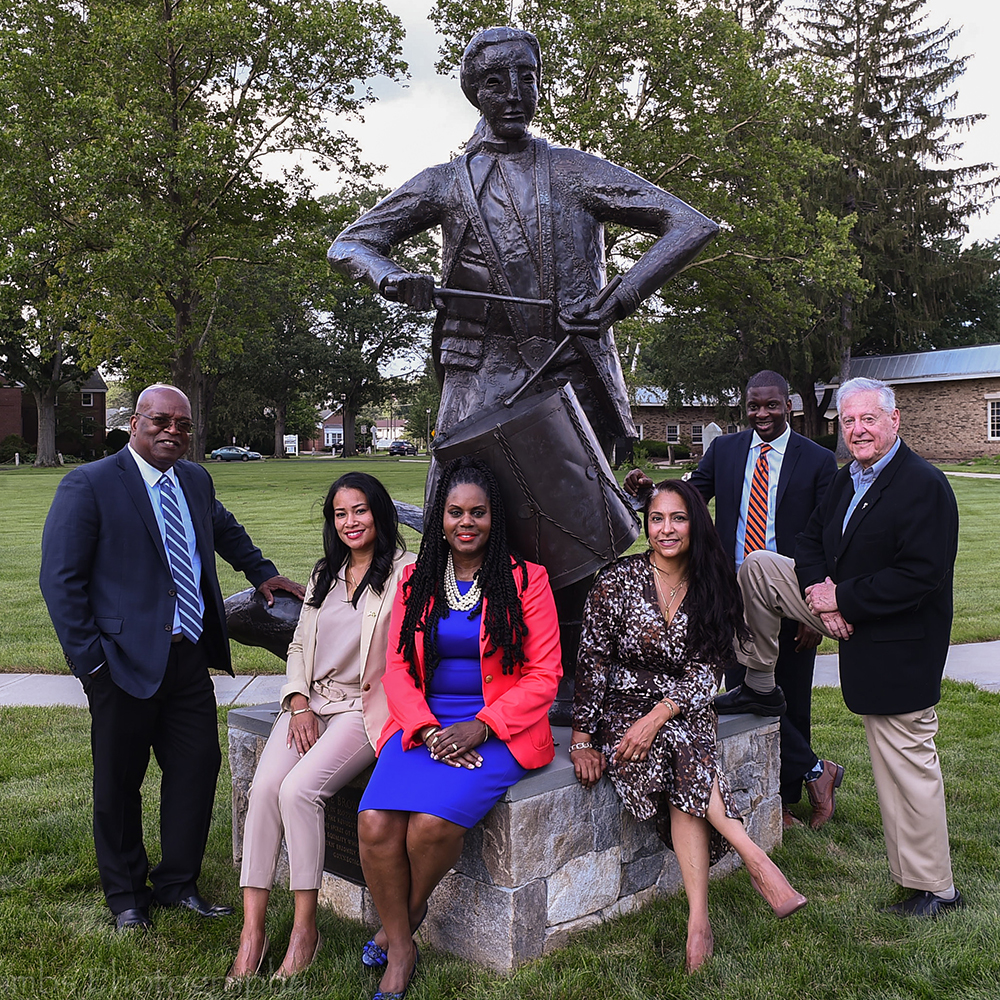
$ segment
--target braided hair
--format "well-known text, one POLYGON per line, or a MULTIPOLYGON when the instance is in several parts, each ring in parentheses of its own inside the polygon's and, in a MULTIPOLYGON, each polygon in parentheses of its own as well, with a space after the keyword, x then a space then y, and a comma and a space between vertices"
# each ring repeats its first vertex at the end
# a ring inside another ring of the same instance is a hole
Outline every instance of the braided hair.
POLYGON ((689 549, 687 606, 688 622, 686 643, 689 654, 703 661, 724 667, 731 664, 734 657, 733 634, 742 645, 749 639, 750 633, 744 621, 742 596, 737 583, 731 556, 725 552, 704 499, 696 487, 682 480, 669 479, 660 482, 641 496, 645 534, 649 537, 649 512, 653 499, 662 492, 673 492, 685 503, 689 518, 689 549))
MULTIPOLYGON (((450 613, 444 590, 444 576, 450 548, 443 534, 443 520, 448 496, 456 486, 467 484, 480 487, 488 499, 491 515, 491 526, 483 562, 476 576, 485 601, 484 627, 487 640, 486 657, 501 651, 502 673, 513 674, 516 665, 524 662, 523 641, 527 634, 520 597, 511 564, 512 557, 521 574, 523 591, 527 586, 528 578, 525 562, 508 548, 503 501, 495 478, 486 465, 477 459, 464 457, 454 460, 445 467, 438 481, 432 506, 425 519, 425 530, 412 575, 403 585, 404 611, 398 650, 409 664, 409 672, 417 684, 426 688, 440 660, 437 647, 438 623, 450 613), (418 633, 423 633, 425 675, 422 682, 418 674, 416 645, 418 633)), ((481 604, 468 613, 470 620, 480 612, 481 604)))
POLYGON ((405 543, 399 530, 397 511, 384 485, 369 473, 350 471, 341 476, 331 485, 323 504, 323 540, 324 556, 317 562, 313 571, 314 584, 309 606, 320 607, 333 585, 340 570, 350 558, 351 550, 337 533, 335 521, 335 496, 342 489, 354 489, 364 494, 373 517, 375 532, 375 546, 371 564, 355 590, 351 603, 356 607, 366 587, 380 595, 391 572, 396 551, 405 551, 405 543))

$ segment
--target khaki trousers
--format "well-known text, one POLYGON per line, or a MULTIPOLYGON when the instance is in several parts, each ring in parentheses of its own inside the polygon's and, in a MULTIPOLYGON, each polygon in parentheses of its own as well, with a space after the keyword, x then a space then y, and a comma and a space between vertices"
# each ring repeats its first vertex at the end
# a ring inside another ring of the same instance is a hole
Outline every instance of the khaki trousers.
MULTIPOLYGON (((934 892, 944 891, 953 884, 943 782, 934 739, 938 728, 935 708, 899 715, 862 715, 878 797, 891 878, 902 886, 934 892)), ((792 559, 772 552, 760 551, 750 554, 739 569, 738 580, 744 601, 745 619, 755 637, 745 650, 737 646, 737 657, 749 672, 755 671, 759 682, 749 686, 765 691, 773 687, 774 667, 778 654, 778 634, 783 616, 803 622, 832 639, 820 619, 811 614, 801 594, 792 559)))
POLYGON ((296 747, 286 747, 290 714, 282 713, 277 719, 266 744, 251 785, 244 834, 241 886, 270 889, 273 884, 283 830, 288 850, 291 891, 320 888, 325 848, 325 801, 374 762, 375 753, 367 737, 361 711, 351 711, 325 717, 317 716, 320 734, 316 743, 300 759, 296 747))

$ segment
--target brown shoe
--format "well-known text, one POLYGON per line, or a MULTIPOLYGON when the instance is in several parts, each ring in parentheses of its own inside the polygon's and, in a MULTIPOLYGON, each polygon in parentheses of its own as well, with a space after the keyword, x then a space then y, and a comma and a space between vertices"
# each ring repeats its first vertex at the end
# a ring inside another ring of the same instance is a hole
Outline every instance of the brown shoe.
POLYGON ((844 773, 844 767, 828 760, 822 760, 823 770, 821 775, 815 780, 806 780, 805 786, 812 808, 812 815, 809 826, 814 830, 818 830, 834 815, 835 807, 835 791, 841 784, 844 773))
POLYGON ((794 815, 788 807, 783 807, 782 814, 782 824, 783 830, 788 830, 805 825, 802 821, 794 815))

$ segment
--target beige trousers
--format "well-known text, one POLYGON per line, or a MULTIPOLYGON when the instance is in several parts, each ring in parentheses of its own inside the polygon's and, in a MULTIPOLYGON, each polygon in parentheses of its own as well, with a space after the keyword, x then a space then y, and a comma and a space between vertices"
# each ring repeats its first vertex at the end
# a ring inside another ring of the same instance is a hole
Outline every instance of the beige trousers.
POLYGON ((748 685, 751 689, 766 692, 774 688, 774 670, 779 652, 778 638, 782 617, 802 622, 832 639, 819 617, 812 615, 801 594, 792 559, 769 551, 759 550, 747 555, 738 572, 738 581, 743 599, 745 620, 754 637, 744 649, 737 642, 736 649, 737 660, 746 667, 748 674, 748 685))
POLYGON ((282 713, 277 719, 266 744, 251 785, 244 834, 241 886, 270 889, 273 884, 283 830, 288 850, 290 873, 289 887, 294 891, 320 888, 325 848, 325 801, 374 762, 375 752, 367 738, 361 711, 350 711, 326 717, 317 716, 320 734, 316 743, 300 758, 294 746, 286 747, 290 714, 282 713))
MULTIPOLYGON (((875 779, 891 878, 904 887, 939 892, 953 885, 943 782, 934 739, 938 727, 935 709, 931 707, 902 715, 862 715, 875 779)), ((778 654, 778 633, 783 616, 802 622, 831 638, 820 619, 811 614, 801 594, 792 558, 760 550, 749 555, 739 570, 738 579, 744 601, 745 619, 755 637, 744 651, 737 646, 737 659, 759 677, 759 690, 767 691, 774 685, 774 667, 778 654)))
POLYGON ((935 708, 931 707, 919 711, 898 715, 862 715, 876 784, 891 878, 902 886, 934 892, 944 891, 953 884, 943 782, 935 741, 938 725, 935 708))

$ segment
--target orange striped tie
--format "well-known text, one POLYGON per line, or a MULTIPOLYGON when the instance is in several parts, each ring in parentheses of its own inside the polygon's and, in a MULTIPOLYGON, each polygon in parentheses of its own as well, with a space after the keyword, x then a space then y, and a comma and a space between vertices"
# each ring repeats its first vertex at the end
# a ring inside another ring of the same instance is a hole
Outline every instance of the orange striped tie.
POLYGON ((761 443, 760 453, 754 467, 748 504, 745 536, 744 555, 754 551, 766 548, 766 533, 768 506, 769 469, 767 455, 772 446, 766 443, 761 443))

